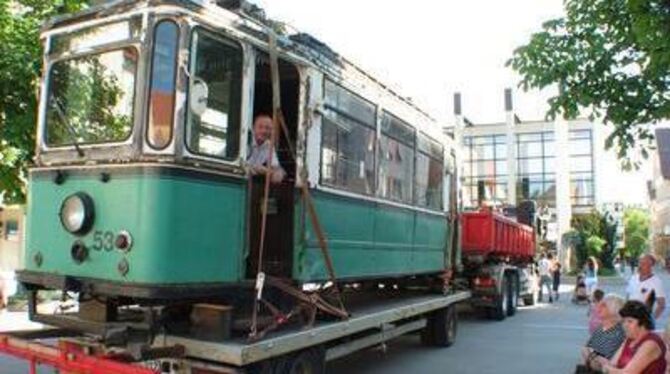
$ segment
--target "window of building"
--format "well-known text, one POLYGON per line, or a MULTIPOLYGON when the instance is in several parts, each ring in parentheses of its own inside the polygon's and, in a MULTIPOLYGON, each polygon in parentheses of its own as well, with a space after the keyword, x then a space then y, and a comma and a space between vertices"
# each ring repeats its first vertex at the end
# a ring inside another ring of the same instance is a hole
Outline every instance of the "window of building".
POLYGON ((375 142, 376 138, 375 123, 375 108, 372 104, 329 81, 325 82, 325 98, 326 106, 322 126, 322 146, 321 183, 348 191, 369 195, 375 194, 375 142))
POLYGON ((407 203, 413 203, 413 189, 415 153, 414 149, 415 145, 415 139, 414 130, 406 123, 387 112, 382 112, 382 118, 381 135, 379 145, 379 191, 381 197, 400 202, 407 203))
POLYGON ((570 181, 571 200, 573 206, 589 206, 595 203, 594 179, 593 158, 593 143, 592 132, 589 128, 584 130, 572 130, 569 132, 570 170, 570 181))
POLYGON ((517 144, 517 200, 524 200, 525 196, 543 205, 551 206, 555 206, 555 185, 554 181, 555 177, 555 142, 553 132, 539 132, 535 133, 526 133, 518 134, 516 138, 517 144))
POLYGON ((507 188, 506 184, 508 172, 507 163, 507 153, 506 134, 499 135, 477 136, 464 138, 464 188, 466 196, 464 196, 464 203, 468 206, 477 206, 477 186, 480 181, 484 182, 486 198, 498 201, 503 201, 507 199, 507 188))
POLYGON ((5 226, 4 239, 8 241, 18 241, 19 239, 19 225, 17 220, 10 220, 12 219, 5 221, 5 226))
POLYGON ((197 30, 193 32, 192 43, 192 56, 189 70, 191 87, 197 84, 207 86, 206 108, 200 113, 194 113, 190 103, 187 115, 186 138, 187 147, 192 153, 230 160, 236 159, 239 155, 240 129, 240 116, 242 85, 242 66, 243 56, 241 47, 236 44, 217 38, 202 30, 197 30))

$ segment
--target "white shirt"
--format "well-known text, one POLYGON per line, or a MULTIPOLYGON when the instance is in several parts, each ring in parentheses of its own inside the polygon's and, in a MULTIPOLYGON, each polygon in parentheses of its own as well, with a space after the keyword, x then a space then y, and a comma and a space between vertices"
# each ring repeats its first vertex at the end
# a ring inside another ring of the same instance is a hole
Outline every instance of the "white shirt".
POLYGON ((251 166, 259 167, 262 166, 266 167, 270 166, 274 168, 281 168, 276 151, 274 148, 274 153, 272 157, 271 165, 268 165, 271 157, 270 148, 270 141, 266 141, 259 145, 258 145, 256 141, 254 140, 251 145, 249 155, 247 159, 247 163, 251 166))
POLYGON ((550 265, 551 267, 550 261, 546 258, 544 258, 540 260, 539 265, 539 272, 541 276, 549 276, 550 274, 550 265))
POLYGON ((629 300, 635 300, 643 302, 646 302, 652 290, 654 290, 656 299, 664 298, 666 297, 664 291, 661 279, 655 274, 643 281, 640 281, 640 274, 636 274, 630 277, 627 289, 627 292, 629 300))

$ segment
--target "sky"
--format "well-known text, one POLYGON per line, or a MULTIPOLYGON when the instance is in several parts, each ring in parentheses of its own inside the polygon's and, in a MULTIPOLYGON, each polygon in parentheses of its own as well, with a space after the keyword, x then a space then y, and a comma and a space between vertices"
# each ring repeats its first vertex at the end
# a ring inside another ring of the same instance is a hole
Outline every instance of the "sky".
MULTIPOLYGON (((512 55, 514 49, 528 41, 533 32, 539 31, 543 22, 563 15, 562 0, 509 0, 505 1, 483 0, 456 1, 416 0, 411 1, 385 0, 250 0, 265 10, 269 17, 285 22, 299 30, 313 35, 341 54, 415 102, 430 113, 443 125, 453 124, 452 96, 456 92, 462 92, 463 114, 475 123, 504 122, 503 93, 506 87, 514 88, 515 113, 524 121, 542 119, 547 108, 546 101, 552 90, 526 92, 516 89, 519 77, 504 64, 512 55)), ((637 173, 622 173, 613 154, 607 154, 603 166, 603 180, 596 189, 604 201, 621 201, 632 204, 647 203, 646 180, 651 177, 648 165, 637 173)))
MULTIPOLYGON (((451 122, 453 92, 461 92, 463 96, 464 113, 476 123, 500 121, 504 119, 503 102, 503 90, 507 87, 515 87, 519 79, 505 65, 515 48, 525 43, 533 32, 539 30, 543 21, 560 16, 562 12, 562 0, 513 0, 503 1, 481 0, 457 1, 414 0, 410 2, 393 0, 326 0, 252 0, 266 10, 271 18, 278 19, 319 38, 338 52, 400 91, 404 95, 410 97, 441 121, 451 122)), ((517 110, 522 119, 538 119, 543 117, 544 106, 536 93, 528 94, 516 92, 517 110)))

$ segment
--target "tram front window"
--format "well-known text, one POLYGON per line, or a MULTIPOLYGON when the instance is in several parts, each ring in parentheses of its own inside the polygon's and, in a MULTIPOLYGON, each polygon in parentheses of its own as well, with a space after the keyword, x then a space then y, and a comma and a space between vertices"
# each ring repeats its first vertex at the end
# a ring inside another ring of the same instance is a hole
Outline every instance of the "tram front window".
POLYGON ((240 116, 242 81, 242 50, 238 45, 214 37, 203 31, 198 30, 193 33, 190 72, 190 88, 189 109, 187 117, 186 135, 187 147, 193 153, 231 160, 237 159, 239 153, 240 131, 240 116))
POLYGON ((50 146, 64 146, 68 145, 102 143, 123 141, 130 136, 132 128, 133 107, 136 71, 138 62, 138 54, 135 48, 127 48, 63 60, 54 63, 50 70, 46 114, 46 143, 50 146))

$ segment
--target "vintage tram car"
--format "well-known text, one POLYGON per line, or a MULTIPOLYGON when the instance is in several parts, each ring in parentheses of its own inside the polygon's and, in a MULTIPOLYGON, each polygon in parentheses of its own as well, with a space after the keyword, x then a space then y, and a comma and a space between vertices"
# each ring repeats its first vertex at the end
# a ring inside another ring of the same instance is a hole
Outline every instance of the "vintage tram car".
MULTIPOLYGON (((262 185, 249 176, 245 166, 255 114, 272 112, 272 88, 269 35, 278 27, 247 7, 231 6, 231 2, 171 0, 122 1, 107 1, 80 13, 50 21, 43 27, 44 71, 41 86, 36 158, 29 179, 25 269, 17 277, 30 290, 54 289, 79 292, 79 296, 102 300, 106 310, 121 305, 223 298, 253 284, 257 268, 262 185)), ((454 252, 450 219, 455 211, 455 150, 434 119, 403 97, 309 35, 280 33, 278 44, 281 103, 289 133, 277 143, 279 159, 288 176, 280 185, 273 185, 268 212, 263 269, 269 274, 291 280, 296 285, 328 281, 327 269, 313 228, 310 224, 298 188, 307 184, 326 237, 338 282, 440 275, 448 268, 454 252)))

